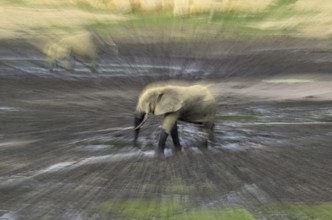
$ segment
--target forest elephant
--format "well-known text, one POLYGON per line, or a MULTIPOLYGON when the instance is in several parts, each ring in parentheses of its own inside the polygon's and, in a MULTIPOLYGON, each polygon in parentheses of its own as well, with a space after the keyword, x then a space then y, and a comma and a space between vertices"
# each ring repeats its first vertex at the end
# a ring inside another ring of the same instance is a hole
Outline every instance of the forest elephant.
POLYGON ((111 49, 112 49, 116 55, 118 52, 117 46, 111 38, 111 36, 103 37, 91 31, 85 31, 85 32, 63 37, 55 42, 52 43, 47 47, 46 52, 48 59, 49 65, 49 69, 52 73, 55 68, 60 66, 68 70, 74 70, 75 61, 78 61, 89 68, 93 72, 97 72, 98 59, 99 59, 101 55, 111 49))
POLYGON ((213 130, 216 111, 216 99, 209 87, 201 84, 185 84, 165 83, 149 84, 142 92, 139 97, 136 109, 134 123, 134 144, 136 147, 140 129, 148 118, 148 114, 151 113, 155 115, 163 115, 164 117, 162 129, 159 140, 157 151, 158 155, 164 155, 165 144, 168 136, 171 135, 175 149, 175 152, 181 152, 181 146, 178 133, 177 125, 177 121, 187 122, 202 125, 203 128, 208 136, 206 140, 206 147, 209 139, 213 139, 213 130))

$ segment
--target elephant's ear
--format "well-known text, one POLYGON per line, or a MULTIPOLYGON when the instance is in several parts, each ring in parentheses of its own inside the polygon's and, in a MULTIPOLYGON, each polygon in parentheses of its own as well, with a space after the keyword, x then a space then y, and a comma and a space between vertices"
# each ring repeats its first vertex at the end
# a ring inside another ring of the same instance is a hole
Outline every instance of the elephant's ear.
POLYGON ((172 112, 175 112, 179 110, 183 107, 183 101, 178 92, 173 90, 174 89, 166 89, 161 93, 159 95, 158 100, 156 103, 156 105, 154 113, 156 115, 161 115, 172 112))

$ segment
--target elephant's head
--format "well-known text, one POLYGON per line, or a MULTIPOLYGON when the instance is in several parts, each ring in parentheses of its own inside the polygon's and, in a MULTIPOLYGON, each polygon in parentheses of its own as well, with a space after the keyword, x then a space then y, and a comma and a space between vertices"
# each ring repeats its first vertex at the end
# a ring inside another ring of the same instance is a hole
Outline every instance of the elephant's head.
POLYGON ((111 49, 114 54, 114 55, 118 55, 118 48, 116 44, 113 40, 110 34, 109 33, 105 34, 102 37, 101 35, 94 33, 96 32, 91 32, 91 36, 94 43, 101 52, 104 53, 111 49))
POLYGON ((184 101, 179 92, 179 91, 170 86, 165 87, 149 87, 144 90, 140 95, 136 109, 137 114, 144 115, 144 119, 135 129, 141 128, 148 118, 148 114, 151 113, 155 115, 163 115, 168 113, 175 112, 179 111, 183 106, 184 101))
POLYGON ((175 112, 179 110, 180 110, 183 105, 183 98, 178 91, 169 86, 165 87, 153 88, 148 88, 144 90, 140 96, 137 107, 137 111, 147 113, 151 113, 155 115, 162 115, 171 112, 175 112))

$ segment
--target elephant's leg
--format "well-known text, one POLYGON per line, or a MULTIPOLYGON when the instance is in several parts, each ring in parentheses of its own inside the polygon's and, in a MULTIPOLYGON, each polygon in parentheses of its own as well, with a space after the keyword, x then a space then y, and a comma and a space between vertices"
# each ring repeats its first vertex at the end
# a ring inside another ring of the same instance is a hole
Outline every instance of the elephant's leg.
POLYGON ((94 74, 97 73, 97 61, 95 59, 91 58, 83 58, 82 60, 82 64, 90 70, 90 72, 94 74))
POLYGON ((49 70, 50 72, 54 72, 54 70, 57 66, 58 60, 57 59, 49 58, 48 59, 48 64, 49 70))
POLYGON ((76 61, 74 56, 72 55, 70 55, 70 67, 71 71, 75 72, 75 63, 76 61))
POLYGON ((204 130, 206 134, 206 138, 204 144, 207 149, 210 141, 213 145, 215 141, 214 136, 214 123, 212 122, 208 122, 203 125, 204 126, 204 130))
POLYGON ((137 147, 138 147, 137 145, 137 141, 139 134, 140 128, 138 128, 137 127, 141 124, 145 116, 145 113, 141 113, 137 112, 136 114, 135 112, 134 124, 134 128, 136 128, 134 131, 134 146, 137 147))
POLYGON ((167 137, 168 137, 168 133, 166 133, 163 129, 160 135, 158 146, 157 155, 164 155, 164 151, 166 143, 167 137))
POLYGON ((163 154, 164 152, 165 147, 167 138, 169 134, 171 134, 174 127, 176 123, 178 117, 178 113, 168 113, 167 115, 166 113, 163 123, 163 128, 160 137, 158 147, 158 153, 163 154))
POLYGON ((50 61, 49 64, 49 72, 54 72, 55 64, 55 63, 50 61))
POLYGON ((76 59, 74 55, 72 54, 74 53, 70 53, 66 58, 66 62, 67 64, 65 69, 68 71, 73 72, 75 72, 75 63, 76 59))
POLYGON ((72 67, 73 63, 72 59, 74 59, 69 55, 67 55, 58 61, 59 65, 59 67, 60 67, 65 70, 71 72, 73 68, 72 67))
POLYGON ((98 66, 96 61, 92 61, 90 68, 91 73, 98 73, 98 66))
POLYGON ((182 147, 180 143, 178 133, 177 122, 175 122, 175 126, 174 124, 173 128, 171 132, 171 136, 173 141, 173 143, 175 147, 175 152, 178 153, 176 152, 181 152, 181 149, 182 147))
POLYGON ((89 69, 91 73, 97 73, 98 62, 96 57, 94 56, 90 56, 91 55, 87 56, 80 56, 78 60, 82 63, 82 65, 89 69))

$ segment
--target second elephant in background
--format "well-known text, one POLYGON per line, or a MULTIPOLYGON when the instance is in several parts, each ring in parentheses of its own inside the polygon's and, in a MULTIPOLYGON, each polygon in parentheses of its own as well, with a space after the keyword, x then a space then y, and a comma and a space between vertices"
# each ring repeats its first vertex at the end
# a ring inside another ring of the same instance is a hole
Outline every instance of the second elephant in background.
POLYGON ((74 70, 75 66, 75 61, 79 61, 86 66, 93 72, 97 72, 97 68, 98 62, 100 55, 108 50, 113 50, 116 55, 118 52, 117 46, 114 42, 110 36, 102 37, 94 32, 88 31, 83 32, 72 35, 63 37, 55 42, 50 43, 47 47, 45 51, 47 55, 49 64, 49 69, 52 73, 56 67, 62 67, 68 70, 74 70))

